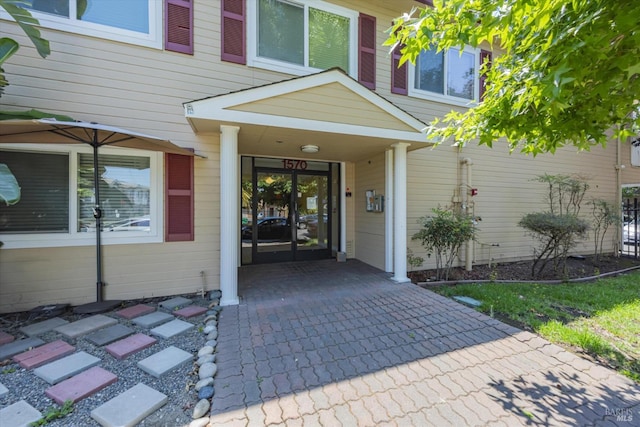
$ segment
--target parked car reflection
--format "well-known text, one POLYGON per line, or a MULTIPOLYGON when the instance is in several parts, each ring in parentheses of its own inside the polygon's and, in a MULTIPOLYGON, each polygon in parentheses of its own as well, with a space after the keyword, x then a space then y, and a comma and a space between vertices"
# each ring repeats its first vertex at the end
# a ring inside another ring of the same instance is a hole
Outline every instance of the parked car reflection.
POLYGON ((150 232, 150 218, 146 217, 141 218, 131 218, 116 222, 110 224, 103 229, 110 231, 137 231, 150 232))
MULTIPOLYGON (((258 238, 259 241, 268 240, 291 241, 291 223, 288 218, 280 217, 267 217, 259 220, 257 224, 258 238)), ((253 233, 253 225, 247 225, 242 227, 242 231, 241 235, 243 240, 251 240, 253 233)))

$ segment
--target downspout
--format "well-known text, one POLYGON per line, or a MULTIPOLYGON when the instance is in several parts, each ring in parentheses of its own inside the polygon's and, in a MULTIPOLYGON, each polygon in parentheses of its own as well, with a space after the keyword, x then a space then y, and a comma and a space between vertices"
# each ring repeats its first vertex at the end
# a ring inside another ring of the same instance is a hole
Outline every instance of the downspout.
MULTIPOLYGON (((615 167, 616 171, 616 204, 619 218, 623 218, 622 205, 622 169, 624 169, 624 165, 621 164, 621 143, 620 134, 619 131, 616 140, 616 163, 615 167)), ((615 227, 616 231, 615 236, 614 253, 616 256, 620 256, 621 247, 620 247, 622 238, 620 234, 621 232, 621 226, 615 227)))
MULTIPOLYGON (((466 165, 466 173, 463 196, 463 207, 467 214, 467 216, 470 212, 470 199, 469 192, 472 187, 472 169, 473 161, 469 158, 463 158, 461 161, 462 164, 466 165)), ((473 240, 471 239, 466 242, 465 259, 465 271, 472 271, 473 251, 473 240)))

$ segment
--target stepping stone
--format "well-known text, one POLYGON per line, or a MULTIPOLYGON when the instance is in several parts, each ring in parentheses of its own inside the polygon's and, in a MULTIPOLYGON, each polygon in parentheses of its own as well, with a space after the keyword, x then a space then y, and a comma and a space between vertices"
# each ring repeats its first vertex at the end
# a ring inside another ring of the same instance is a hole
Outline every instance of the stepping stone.
POLYGON ((12 427, 16 426, 17 427, 28 426, 32 423, 41 419, 42 415, 39 411, 30 405, 24 400, 15 403, 0 410, 0 421, 2 422, 2 426, 12 427))
POLYGON ((8 392, 9 391, 1 382, 0 384, 0 398, 4 397, 8 392))
POLYGON ((24 368, 28 369, 32 369, 61 358, 74 352, 76 348, 61 340, 57 340, 20 354, 13 357, 14 361, 24 368))
POLYGON ((89 317, 64 325, 58 327, 54 329, 56 332, 60 333, 69 338, 77 338, 103 328, 116 324, 117 320, 104 315, 99 314, 89 317))
POLYGON ((49 363, 34 370, 33 373, 47 382, 52 385, 56 384, 79 373, 100 363, 100 359, 85 352, 79 352, 74 354, 53 362, 49 363))
POLYGON ((66 400, 70 400, 74 403, 99 391, 117 381, 117 376, 110 372, 98 367, 93 367, 56 385, 49 388, 45 391, 46 395, 62 406, 66 400))
POLYGON ((189 299, 182 297, 177 297, 164 301, 159 304, 160 307, 165 309, 169 311, 173 311, 177 308, 181 307, 186 306, 192 303, 193 302, 189 299))
POLYGON ((139 382, 138 384, 91 411, 91 417, 103 426, 108 427, 114 427, 118 426, 127 427, 132 427, 164 405, 168 399, 166 395, 139 382))
POLYGON ((30 337, 36 336, 53 330, 56 328, 69 323, 68 321, 57 317, 56 317, 40 322, 36 323, 20 328, 21 332, 30 337))
POLYGON ((134 306, 123 309, 116 312, 115 314, 120 316, 126 319, 132 319, 139 316, 150 313, 155 311, 154 307, 142 304, 139 304, 134 306))
POLYGON ((123 325, 117 324, 112 326, 99 330, 85 337, 88 341, 98 346, 103 346, 128 336, 134 333, 134 330, 130 328, 123 325))
POLYGON ((104 349, 115 358, 120 360, 125 358, 130 355, 149 347, 158 341, 154 338, 143 334, 139 333, 111 344, 104 349))
POLYGON ((38 338, 27 338, 19 340, 6 344, 0 346, 0 362, 10 358, 16 355, 25 351, 39 346, 45 344, 45 342, 38 338))
POLYGON ((0 345, 9 343, 13 341, 14 341, 15 337, 3 331, 0 331, 0 345))
POLYGON ((202 314, 206 312, 207 310, 206 308, 193 305, 174 311, 174 315, 183 317, 188 318, 197 316, 202 314))
POLYGON ((138 367, 149 374, 158 378, 159 378, 166 373, 182 365, 190 362, 193 358, 192 354, 173 346, 171 346, 144 359, 138 362, 138 367))
POLYGON ((144 328, 152 328, 175 318, 174 316, 168 313, 160 312, 154 312, 134 319, 133 322, 138 325, 144 328))
POLYGON ((176 319, 170 322, 169 322, 150 330, 150 334, 164 338, 169 338, 182 333, 195 327, 192 323, 176 319))

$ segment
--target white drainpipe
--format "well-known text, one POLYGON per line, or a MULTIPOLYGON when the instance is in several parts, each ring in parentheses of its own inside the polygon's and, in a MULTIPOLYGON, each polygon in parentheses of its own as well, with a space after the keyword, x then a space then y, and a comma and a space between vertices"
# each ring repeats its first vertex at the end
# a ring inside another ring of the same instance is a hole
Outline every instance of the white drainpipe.
MULTIPOLYGON (((470 204, 470 198, 469 193, 472 186, 472 169, 473 161, 469 158, 462 158, 461 163, 466 165, 466 178, 464 195, 463 200, 465 204, 465 209, 467 214, 469 214, 470 204)), ((471 239, 466 242, 465 261, 465 271, 472 271, 473 251, 473 240, 471 239)))

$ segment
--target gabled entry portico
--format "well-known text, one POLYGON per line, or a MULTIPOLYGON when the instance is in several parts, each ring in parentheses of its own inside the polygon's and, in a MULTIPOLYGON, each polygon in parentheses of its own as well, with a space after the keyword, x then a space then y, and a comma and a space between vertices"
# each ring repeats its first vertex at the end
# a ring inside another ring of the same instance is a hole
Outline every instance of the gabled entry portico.
POLYGON ((222 294, 221 305, 238 304, 237 281, 237 269, 240 264, 240 155, 280 159, 339 163, 341 167, 338 192, 340 212, 336 212, 340 227, 337 245, 340 251, 347 252, 347 235, 354 220, 348 219, 349 209, 364 211, 365 207, 346 203, 348 192, 366 190, 351 188, 346 173, 349 166, 368 157, 388 153, 384 175, 386 204, 394 210, 384 212, 385 230, 384 247, 375 249, 384 252, 384 267, 397 282, 407 281, 406 254, 406 187, 407 151, 429 146, 422 131, 425 124, 397 107, 337 69, 333 69, 321 73, 184 103, 185 114, 195 133, 220 141, 220 284, 222 294), (318 148, 314 154, 302 149, 303 145, 318 148))

